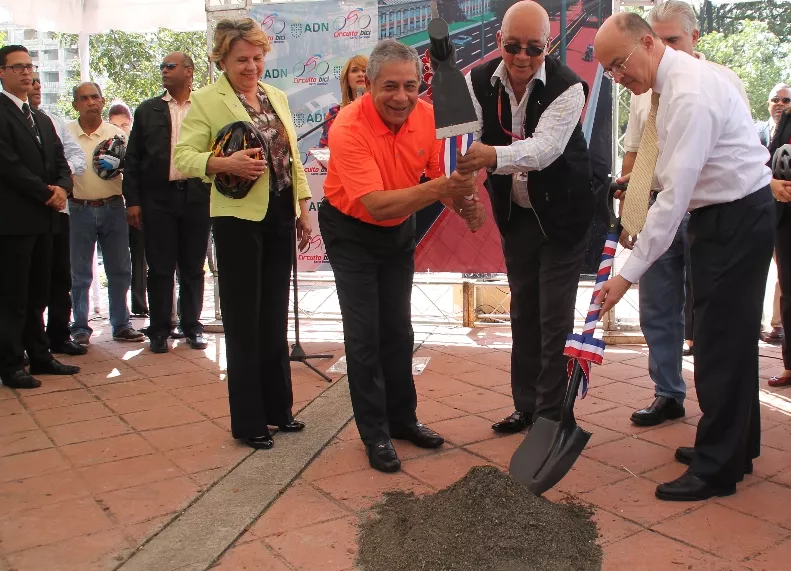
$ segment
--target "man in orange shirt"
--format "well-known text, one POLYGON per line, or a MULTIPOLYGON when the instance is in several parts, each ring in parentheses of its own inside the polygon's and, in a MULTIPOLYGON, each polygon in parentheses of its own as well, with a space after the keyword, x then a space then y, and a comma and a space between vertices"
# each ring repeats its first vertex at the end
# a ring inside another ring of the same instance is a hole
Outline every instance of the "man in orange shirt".
POLYGON ((413 330, 411 323, 411 292, 414 269, 415 232, 413 213, 439 199, 464 216, 473 232, 483 223, 484 210, 480 202, 463 198, 475 194, 475 175, 462 176, 455 172, 446 178, 440 171, 440 141, 436 141, 433 107, 418 99, 420 66, 417 51, 394 40, 382 40, 372 51, 366 72, 370 92, 341 110, 332 127, 329 165, 319 217, 322 236, 334 272, 343 321, 349 384, 356 422, 372 467, 385 473, 399 470, 401 465, 390 438, 405 439, 422 448, 437 448, 445 439, 416 421, 417 398, 412 373, 413 330), (424 173, 431 181, 418 183, 424 173))

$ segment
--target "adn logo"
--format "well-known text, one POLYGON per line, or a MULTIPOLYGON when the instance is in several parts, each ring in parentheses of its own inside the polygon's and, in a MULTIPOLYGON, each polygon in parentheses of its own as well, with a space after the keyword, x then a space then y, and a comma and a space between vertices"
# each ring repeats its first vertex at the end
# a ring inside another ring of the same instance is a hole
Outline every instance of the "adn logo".
POLYGON ((278 17, 278 13, 271 13, 262 20, 261 25, 262 29, 274 44, 281 44, 286 42, 286 37, 284 34, 286 26, 286 22, 278 17))
POLYGON ((279 79, 288 77, 288 73, 287 69, 281 68, 275 68, 271 69, 266 67, 263 76, 264 79, 279 79))
POLYGON ((365 14, 362 8, 359 7, 349 12, 346 16, 340 16, 335 19, 333 23, 334 35, 335 38, 371 38, 371 19, 370 15, 365 14))
POLYGON ((295 23, 291 24, 290 29, 292 36, 298 38, 307 33, 312 33, 329 32, 329 24, 326 22, 307 22, 305 23, 295 23))
POLYGON ((319 85, 328 84, 329 80, 329 73, 330 67, 329 63, 321 59, 322 54, 315 54, 301 63, 296 63, 293 69, 294 81, 295 84, 312 84, 319 85))

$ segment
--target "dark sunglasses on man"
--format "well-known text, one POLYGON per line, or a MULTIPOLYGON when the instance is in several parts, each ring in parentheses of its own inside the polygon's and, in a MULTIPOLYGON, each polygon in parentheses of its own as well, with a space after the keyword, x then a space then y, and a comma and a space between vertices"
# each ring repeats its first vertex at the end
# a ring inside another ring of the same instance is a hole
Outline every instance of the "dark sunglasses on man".
POLYGON ((791 98, 787 97, 772 97, 770 100, 771 103, 776 104, 781 102, 786 105, 791 104, 791 98))
POLYGON ((165 63, 161 63, 159 67, 162 72, 164 69, 173 70, 180 65, 180 64, 172 62, 169 62, 165 63))
POLYGON ((503 46, 504 51, 511 55, 517 55, 524 51, 527 56, 532 57, 536 57, 541 55, 544 51, 545 47, 541 46, 529 45, 524 47, 518 44, 510 43, 503 46))

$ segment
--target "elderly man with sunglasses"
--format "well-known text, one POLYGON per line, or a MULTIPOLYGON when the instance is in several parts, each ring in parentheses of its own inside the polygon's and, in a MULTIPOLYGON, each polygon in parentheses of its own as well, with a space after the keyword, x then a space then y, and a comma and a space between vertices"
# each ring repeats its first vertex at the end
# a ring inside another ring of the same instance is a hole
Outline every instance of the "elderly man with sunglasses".
POLYGON ((130 226, 144 229, 143 234, 148 271, 147 283, 150 324, 146 332, 150 340, 150 350, 155 353, 165 353, 169 350, 167 341, 172 329, 174 274, 178 268, 179 279, 180 328, 191 348, 201 350, 208 346, 199 320, 202 309, 204 284, 204 268, 209 236, 209 187, 199 179, 186 177, 173 166, 173 149, 178 140, 182 123, 190 108, 190 96, 194 70, 193 60, 185 53, 175 52, 166 56, 160 66, 164 94, 141 103, 136 111, 125 158, 123 189, 130 226))
POLYGON ((458 172, 465 174, 484 167, 488 174, 485 185, 491 199, 494 217, 501 234, 511 294, 511 320, 513 340, 511 375, 515 412, 491 427, 498 432, 518 432, 530 426, 538 416, 558 421, 567 381, 567 358, 563 355, 566 337, 573 327, 576 293, 594 211, 594 198, 588 150, 579 122, 589 88, 574 72, 554 58, 546 58, 549 41, 549 15, 537 2, 519 2, 507 10, 496 39, 503 56, 477 67, 466 77, 479 120, 481 136, 458 161, 458 172))

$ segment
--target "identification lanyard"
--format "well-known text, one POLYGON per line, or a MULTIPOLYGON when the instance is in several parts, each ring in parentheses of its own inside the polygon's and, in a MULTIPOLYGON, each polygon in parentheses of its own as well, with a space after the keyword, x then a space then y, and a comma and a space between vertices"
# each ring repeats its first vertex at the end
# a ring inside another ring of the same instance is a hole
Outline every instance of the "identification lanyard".
MULTIPOLYGON (((501 83, 499 88, 498 95, 498 104, 497 108, 498 112, 498 121, 500 125, 501 129, 505 134, 510 136, 514 139, 519 141, 524 140, 524 137, 521 137, 504 128, 502 124, 502 100, 503 88, 501 83)), ((510 101, 510 95, 509 98, 510 101)))

